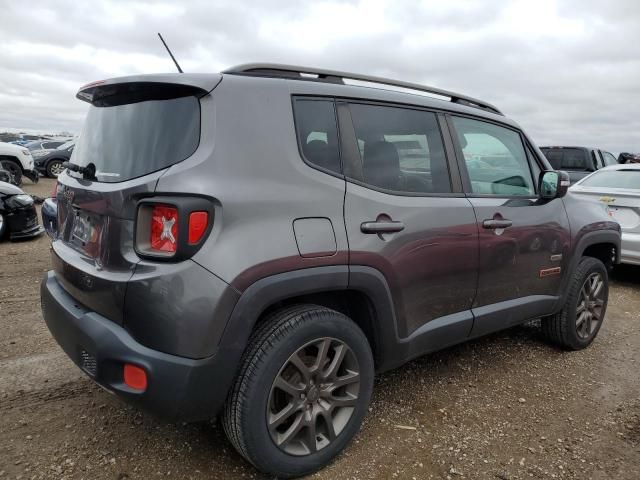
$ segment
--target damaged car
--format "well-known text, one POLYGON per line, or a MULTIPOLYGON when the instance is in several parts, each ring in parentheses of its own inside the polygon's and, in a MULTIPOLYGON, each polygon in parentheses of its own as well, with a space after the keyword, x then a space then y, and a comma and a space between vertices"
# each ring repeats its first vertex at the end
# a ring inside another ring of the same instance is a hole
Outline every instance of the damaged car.
POLYGON ((38 236, 44 232, 44 228, 39 224, 34 198, 18 187, 6 182, 0 182, 0 241, 6 238, 13 240, 32 238, 38 236))

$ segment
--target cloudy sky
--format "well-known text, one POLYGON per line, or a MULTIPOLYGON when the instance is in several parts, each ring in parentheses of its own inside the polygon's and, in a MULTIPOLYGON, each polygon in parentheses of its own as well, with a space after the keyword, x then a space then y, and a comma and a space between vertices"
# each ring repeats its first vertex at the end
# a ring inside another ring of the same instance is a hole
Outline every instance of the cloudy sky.
POLYGON ((424 83, 482 98, 498 106, 527 130, 539 144, 593 144, 612 151, 640 151, 640 2, 636 0, 519 0, 503 1, 453 0, 292 1, 279 0, 245 1, 188 0, 167 2, 140 1, 0 0, 0 128, 80 132, 87 105, 74 98, 78 87, 93 80, 129 74, 172 71, 174 67, 155 34, 161 31, 186 72, 213 72, 238 63, 262 61, 308 65, 384 76, 424 83))

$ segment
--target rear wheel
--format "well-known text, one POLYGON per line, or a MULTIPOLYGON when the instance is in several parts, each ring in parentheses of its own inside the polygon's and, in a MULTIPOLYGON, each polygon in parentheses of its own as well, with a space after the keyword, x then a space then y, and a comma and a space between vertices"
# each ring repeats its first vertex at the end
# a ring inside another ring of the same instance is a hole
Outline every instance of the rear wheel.
POLYGON ((1 160, 0 163, 4 169, 4 170, 8 171, 12 178, 12 182, 19 187, 22 183, 22 170, 19 164, 13 160, 1 160))
POLYGON ((53 159, 47 163, 46 169, 47 175, 52 178, 57 178, 64 170, 63 161, 59 159, 53 159))
POLYGON ((262 471, 279 477, 288 478, 308 474, 326 465, 346 446, 357 432, 366 413, 373 385, 373 358, 368 342, 360 328, 347 317, 327 308, 311 305, 304 305, 281 310, 270 316, 255 333, 245 354, 240 372, 226 404, 223 415, 224 429, 231 442, 241 455, 262 471))
POLYGON ((608 279, 607 268, 600 260, 590 257, 584 257, 579 264, 570 283, 565 305, 562 311, 552 316, 542 319, 542 328, 544 336, 555 344, 569 350, 577 350, 587 347, 596 337, 602 325, 606 311, 608 300, 608 279))

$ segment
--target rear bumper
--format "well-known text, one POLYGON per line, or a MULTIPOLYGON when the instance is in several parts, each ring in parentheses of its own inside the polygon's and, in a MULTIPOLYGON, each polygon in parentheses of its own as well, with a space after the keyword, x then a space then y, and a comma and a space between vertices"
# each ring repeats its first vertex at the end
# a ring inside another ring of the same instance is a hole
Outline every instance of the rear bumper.
POLYGON ((221 360, 219 353, 203 359, 191 359, 168 354, 150 349, 136 342, 126 330, 108 319, 79 305, 59 284, 54 273, 50 271, 45 276, 41 285, 41 302, 44 319, 53 336, 73 362, 101 386, 115 393, 127 401, 160 416, 183 420, 201 420, 214 417, 223 404, 233 376, 229 374, 230 365, 221 360), (133 390, 123 383, 123 363, 131 363, 144 368, 147 372, 148 386, 144 392, 133 390))
POLYGON ((622 232, 621 253, 621 263, 636 265, 640 265, 640 234, 634 233, 628 233, 622 232))

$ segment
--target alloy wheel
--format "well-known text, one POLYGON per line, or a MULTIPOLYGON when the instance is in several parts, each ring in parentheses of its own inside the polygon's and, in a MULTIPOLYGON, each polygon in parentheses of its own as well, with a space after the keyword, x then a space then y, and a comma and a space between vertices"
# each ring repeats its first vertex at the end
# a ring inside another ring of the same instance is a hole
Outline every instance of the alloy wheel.
POLYGON ((57 161, 52 163, 49 168, 50 173, 55 177, 56 177, 62 173, 65 169, 62 162, 57 161))
POLYGON ((272 384, 266 415, 268 430, 273 441, 283 451, 291 455, 302 456, 314 453, 324 448, 334 440, 347 425, 355 410, 360 389, 360 372, 357 358, 347 344, 334 338, 318 338, 304 345, 288 358, 272 384))
POLYGON ((583 284, 579 294, 578 304, 576 310, 576 329, 578 337, 582 339, 588 339, 597 329, 602 319, 604 305, 605 281, 600 273, 596 272, 589 275, 583 284))

